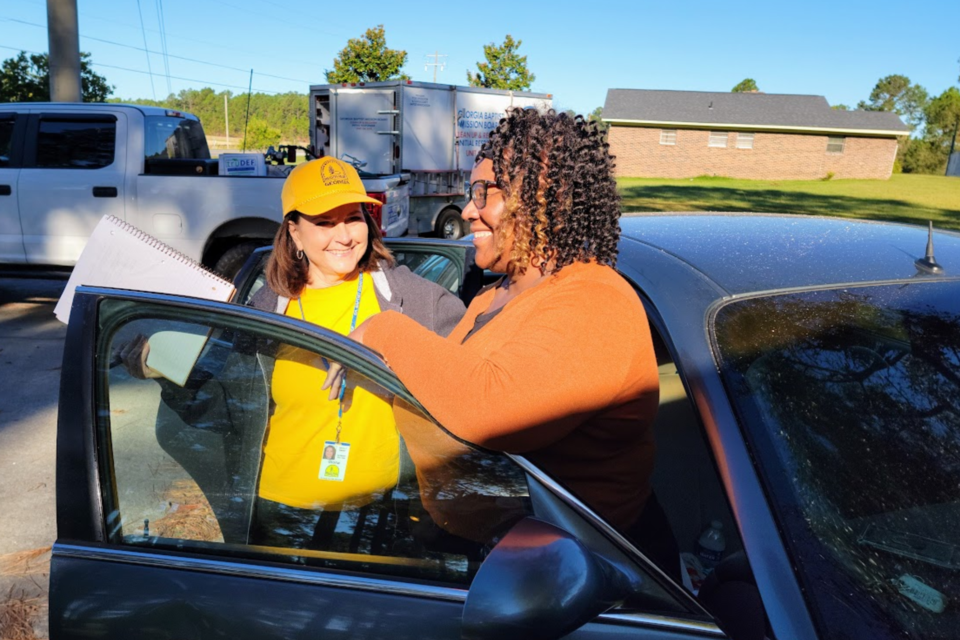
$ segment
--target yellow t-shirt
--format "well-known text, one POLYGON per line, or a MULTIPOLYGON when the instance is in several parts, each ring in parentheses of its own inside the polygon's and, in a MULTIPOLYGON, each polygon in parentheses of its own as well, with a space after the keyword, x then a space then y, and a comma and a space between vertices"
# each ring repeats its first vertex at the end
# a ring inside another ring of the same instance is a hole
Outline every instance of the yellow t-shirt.
MULTIPOLYGON (((339 402, 328 400, 328 391, 320 389, 326 375, 325 366, 317 354, 285 345, 277 354, 272 381, 272 393, 275 406, 266 440, 259 492, 262 498, 300 508, 340 509, 361 506, 396 484, 399 467, 399 438, 392 409, 392 398, 385 390, 356 374, 348 375, 339 442, 350 445, 341 480, 319 479, 326 443, 335 441, 339 402)), ((354 279, 329 288, 304 290, 301 299, 306 320, 345 335, 349 333, 356 298, 358 281, 354 279)), ((380 311, 371 277, 365 274, 356 326, 380 311)), ((285 310, 288 317, 301 318, 300 306, 295 298, 285 310)))

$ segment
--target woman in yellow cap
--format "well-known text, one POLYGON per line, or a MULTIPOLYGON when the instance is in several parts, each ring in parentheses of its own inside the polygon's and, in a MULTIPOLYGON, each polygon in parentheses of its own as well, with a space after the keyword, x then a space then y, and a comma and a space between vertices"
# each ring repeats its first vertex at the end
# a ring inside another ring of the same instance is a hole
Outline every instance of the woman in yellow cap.
MULTIPOLYGON (((343 385, 330 397, 320 391, 326 368, 313 353, 285 345, 274 353, 269 401, 271 408, 263 448, 251 542, 269 546, 328 548, 341 511, 356 508, 373 501, 396 484, 399 471, 399 441, 390 401, 377 386, 354 381, 343 385)), ((307 321, 346 335, 366 319, 382 311, 397 310, 429 330, 446 336, 465 313, 461 300, 443 288, 416 275, 395 263, 365 205, 378 202, 368 197, 355 168, 334 158, 322 158, 298 166, 288 175, 282 191, 283 217, 266 270, 266 285, 253 295, 250 306, 307 321)), ((163 401, 190 425, 210 424, 211 411, 221 411, 231 392, 220 387, 211 393, 224 401, 210 402, 211 390, 198 395, 196 383, 180 387, 162 379, 144 364, 149 345, 141 341, 123 351, 127 369, 137 377, 157 377, 163 389, 163 401)), ((220 375, 225 386, 230 376, 220 375)))
MULTIPOLYGON (((412 273, 405 267, 396 267, 377 226, 362 205, 378 202, 368 197, 355 168, 334 158, 321 158, 296 167, 287 178, 282 193, 284 220, 276 235, 272 254, 267 266, 267 285, 252 298, 251 305, 312 322, 346 335, 366 319, 384 310, 396 310, 442 336, 449 333, 465 312, 462 302, 443 288, 412 273)), ((271 393, 276 404, 265 443, 257 504, 256 537, 262 543, 288 544, 287 534, 276 533, 321 510, 311 546, 320 546, 331 533, 341 510, 358 506, 395 485, 398 476, 399 444, 391 403, 363 384, 351 389, 349 412, 342 412, 347 389, 342 385, 334 401, 319 392, 326 373, 286 349, 277 354, 271 393)))

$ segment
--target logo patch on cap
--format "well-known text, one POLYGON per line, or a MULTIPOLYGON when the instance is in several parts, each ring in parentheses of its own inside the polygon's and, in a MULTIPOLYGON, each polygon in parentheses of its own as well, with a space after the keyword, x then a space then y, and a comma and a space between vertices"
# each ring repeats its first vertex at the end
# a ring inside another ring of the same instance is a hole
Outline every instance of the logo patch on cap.
POLYGON ((320 168, 321 179, 326 187, 338 185, 349 185, 349 179, 338 161, 332 158, 326 160, 320 168))

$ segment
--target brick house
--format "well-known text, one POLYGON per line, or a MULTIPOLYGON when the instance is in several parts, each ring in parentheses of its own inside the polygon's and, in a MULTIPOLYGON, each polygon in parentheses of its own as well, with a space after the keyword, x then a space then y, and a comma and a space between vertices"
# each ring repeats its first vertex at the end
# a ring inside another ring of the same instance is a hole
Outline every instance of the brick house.
POLYGON ((752 93, 731 93, 620 89, 609 89, 603 110, 603 120, 610 124, 609 143, 617 161, 617 176, 678 178, 712 175, 753 179, 820 179, 831 173, 837 178, 887 179, 891 175, 899 137, 909 135, 909 129, 895 113, 833 110, 823 96, 752 93))

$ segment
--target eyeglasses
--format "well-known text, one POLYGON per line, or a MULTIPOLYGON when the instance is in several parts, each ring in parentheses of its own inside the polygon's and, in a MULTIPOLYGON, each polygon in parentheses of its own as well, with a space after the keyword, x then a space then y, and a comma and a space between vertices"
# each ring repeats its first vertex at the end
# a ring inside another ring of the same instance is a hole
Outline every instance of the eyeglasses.
POLYGON ((471 200, 477 209, 482 209, 486 206, 488 187, 498 188, 496 182, 484 180, 477 180, 468 186, 468 199, 471 200))

